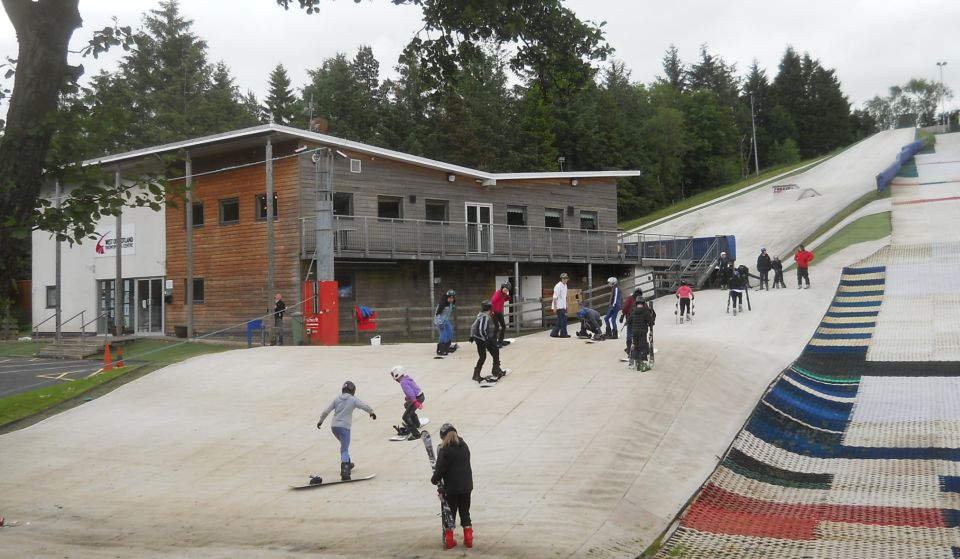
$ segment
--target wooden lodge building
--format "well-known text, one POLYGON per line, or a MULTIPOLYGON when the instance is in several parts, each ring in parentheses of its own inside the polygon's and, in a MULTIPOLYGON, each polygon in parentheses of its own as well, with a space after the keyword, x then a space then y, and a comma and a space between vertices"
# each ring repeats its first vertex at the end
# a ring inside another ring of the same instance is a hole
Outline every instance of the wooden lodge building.
MULTIPOLYGON (((120 247, 125 332, 152 333, 205 335, 264 315, 272 309, 274 292, 282 293, 289 308, 301 301, 305 281, 317 279, 338 281, 340 332, 352 332, 354 308, 363 305, 371 308, 432 307, 449 288, 457 291, 458 304, 468 316, 507 279, 519 287, 518 300, 536 301, 567 271, 572 289, 625 270, 618 242, 616 180, 641 174, 637 171, 584 171, 525 173, 489 173, 295 128, 269 124, 101 158, 87 162, 115 172, 120 183, 157 164, 159 156, 174 157, 184 172, 169 191, 188 189, 193 200, 156 212, 142 208, 124 210, 120 247), (192 265, 192 322, 189 316, 187 277, 192 265)), ((89 308, 88 319, 101 314, 96 329, 103 332, 111 322, 117 269, 115 252, 85 245, 62 249, 69 282, 63 284, 61 318, 89 308)), ((34 233, 34 323, 50 314, 54 243, 47 234, 34 233)), ((113 217, 100 223, 109 250, 113 217)), ((80 322, 62 325, 66 332, 80 322)))

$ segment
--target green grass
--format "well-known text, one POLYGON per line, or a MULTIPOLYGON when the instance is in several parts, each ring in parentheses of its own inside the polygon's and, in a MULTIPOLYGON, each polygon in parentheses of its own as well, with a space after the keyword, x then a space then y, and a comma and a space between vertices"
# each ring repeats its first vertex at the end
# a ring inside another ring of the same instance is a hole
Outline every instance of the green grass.
POLYGON ((172 342, 163 340, 139 339, 133 342, 124 345, 124 358, 129 361, 166 364, 179 362, 194 356, 225 351, 238 348, 234 346, 216 345, 204 343, 172 342))
MULTIPOLYGON (((882 192, 870 191, 851 203, 818 227, 815 231, 806 237, 799 245, 808 245, 855 212, 873 201, 890 197, 890 189, 886 188, 882 192)), ((793 253, 791 252, 785 255, 781 255, 781 259, 785 262, 792 258, 793 253)), ((784 270, 792 268, 792 264, 784 270)), ((819 248, 817 254, 819 258, 819 248)))
POLYGON ((742 190, 739 194, 744 194, 751 191, 761 183, 783 173, 789 173, 783 179, 793 176, 802 167, 826 158, 817 158, 791 165, 779 167, 766 171, 758 177, 749 177, 738 182, 705 191, 663 208, 645 216, 620 223, 619 227, 624 230, 630 230, 665 217, 681 213, 692 208, 719 198, 737 191, 742 190))
POLYGON ((0 356, 17 357, 31 357, 38 350, 39 346, 38 342, 34 341, 28 342, 4 341, 0 343, 0 356))
POLYGON ((892 229, 891 218, 891 212, 883 212, 860 218, 848 224, 818 247, 816 255, 817 259, 811 264, 815 265, 821 260, 851 245, 883 238, 891 234, 892 229))

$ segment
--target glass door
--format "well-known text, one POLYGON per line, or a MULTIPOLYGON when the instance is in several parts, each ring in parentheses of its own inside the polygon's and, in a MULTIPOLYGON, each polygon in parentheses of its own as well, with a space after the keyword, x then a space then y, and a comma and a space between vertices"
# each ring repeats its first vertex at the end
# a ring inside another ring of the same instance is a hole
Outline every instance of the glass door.
POLYGON ((492 253, 492 204, 466 203, 466 209, 467 247, 469 253, 492 253))
POLYGON ((163 283, 161 278, 154 278, 150 279, 137 279, 137 331, 143 333, 162 333, 163 319, 163 283))

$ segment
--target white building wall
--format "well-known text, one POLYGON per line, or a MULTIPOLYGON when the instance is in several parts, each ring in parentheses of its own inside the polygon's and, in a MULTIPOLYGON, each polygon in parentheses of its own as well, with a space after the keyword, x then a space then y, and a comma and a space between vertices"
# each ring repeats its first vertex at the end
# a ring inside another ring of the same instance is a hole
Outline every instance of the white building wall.
MULTIPOLYGON (((62 243, 61 254, 62 277, 61 320, 65 321, 81 311, 85 311, 84 319, 89 322, 98 315, 97 280, 110 280, 116 278, 116 259, 112 254, 104 255, 97 254, 97 239, 85 239, 79 244, 62 243)), ((164 277, 166 265, 165 209, 155 211, 149 208, 125 208, 122 218, 124 236, 128 236, 132 224, 134 236, 133 254, 121 254, 122 274, 124 278, 164 277)), ((46 287, 56 285, 56 241, 48 232, 34 231, 32 237, 32 273, 33 323, 37 324, 55 314, 55 309, 46 306, 46 287)), ((112 238, 116 223, 115 216, 106 216, 97 223, 97 231, 103 233, 110 232, 107 238, 112 238)), ((63 325, 62 332, 80 332, 81 324, 79 316, 63 325)), ((56 331, 55 319, 50 319, 36 330, 43 333, 52 333, 56 331)), ((88 333, 96 329, 95 323, 85 327, 88 333)))

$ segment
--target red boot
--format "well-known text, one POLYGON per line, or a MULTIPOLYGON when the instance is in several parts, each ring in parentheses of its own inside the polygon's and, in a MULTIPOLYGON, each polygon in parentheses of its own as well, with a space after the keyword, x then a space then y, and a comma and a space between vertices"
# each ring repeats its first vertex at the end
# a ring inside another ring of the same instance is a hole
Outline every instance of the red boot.
POLYGON ((452 529, 444 531, 444 539, 445 549, 450 549, 456 547, 457 543, 455 539, 454 532, 452 529))
POLYGON ((473 548, 473 530, 471 526, 463 527, 464 544, 466 548, 473 548))

